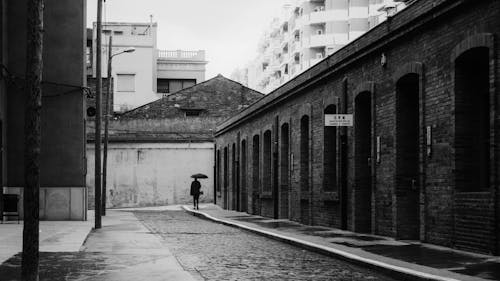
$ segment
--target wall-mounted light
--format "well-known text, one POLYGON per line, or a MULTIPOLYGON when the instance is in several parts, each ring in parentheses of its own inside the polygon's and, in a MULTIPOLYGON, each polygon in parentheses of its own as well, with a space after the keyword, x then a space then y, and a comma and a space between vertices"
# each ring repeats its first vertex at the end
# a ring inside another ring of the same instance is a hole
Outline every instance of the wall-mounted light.
POLYGON ((382 67, 385 67, 387 63, 387 59, 384 53, 382 53, 381 56, 380 63, 382 67))
POLYGON ((376 138, 376 162, 378 165, 381 161, 381 138, 382 137, 378 136, 376 138))
POLYGON ((426 153, 428 158, 430 158, 432 155, 432 128, 431 126, 427 126, 426 129, 426 153))

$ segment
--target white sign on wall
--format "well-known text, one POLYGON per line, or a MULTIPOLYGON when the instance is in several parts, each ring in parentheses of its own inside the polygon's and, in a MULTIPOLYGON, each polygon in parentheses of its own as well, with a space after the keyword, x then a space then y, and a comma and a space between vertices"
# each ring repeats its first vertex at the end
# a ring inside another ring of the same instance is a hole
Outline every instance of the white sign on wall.
POLYGON ((325 126, 337 126, 335 127, 345 126, 352 127, 353 125, 353 114, 325 114, 325 126))

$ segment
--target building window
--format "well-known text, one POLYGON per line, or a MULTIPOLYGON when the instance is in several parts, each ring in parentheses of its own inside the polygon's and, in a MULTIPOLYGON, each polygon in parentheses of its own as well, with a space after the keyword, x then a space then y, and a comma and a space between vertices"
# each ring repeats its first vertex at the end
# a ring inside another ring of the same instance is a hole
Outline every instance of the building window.
POLYGON ((117 91, 120 92, 135 92, 135 74, 117 74, 117 91))
POLYGON ((102 30, 102 33, 106 35, 110 35, 112 31, 110 30, 102 30))
POLYGON ((185 112, 185 116, 188 117, 196 116, 200 116, 200 112, 202 111, 199 110, 186 110, 185 112))
POLYGON ((195 85, 196 83, 196 79, 157 79, 157 93, 173 93, 183 89, 191 87, 195 85))
POLYGON ((123 31, 114 31, 114 33, 113 31, 114 35, 119 35, 117 36, 122 35, 123 35, 123 31))
POLYGON ((87 46, 86 49, 86 60, 87 66, 91 66, 92 62, 92 51, 91 47, 87 46))

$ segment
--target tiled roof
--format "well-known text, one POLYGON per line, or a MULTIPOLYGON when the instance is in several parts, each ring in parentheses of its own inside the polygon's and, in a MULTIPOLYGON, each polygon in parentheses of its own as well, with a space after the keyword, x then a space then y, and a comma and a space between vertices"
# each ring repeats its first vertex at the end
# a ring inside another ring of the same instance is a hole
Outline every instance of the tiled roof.
POLYGON ((264 96, 263 94, 246 87, 239 83, 224 77, 221 74, 211 79, 171 94, 165 97, 150 103, 126 112, 120 115, 118 119, 157 119, 174 118, 184 116, 186 111, 193 110, 200 111, 200 117, 230 117, 258 100, 264 96))

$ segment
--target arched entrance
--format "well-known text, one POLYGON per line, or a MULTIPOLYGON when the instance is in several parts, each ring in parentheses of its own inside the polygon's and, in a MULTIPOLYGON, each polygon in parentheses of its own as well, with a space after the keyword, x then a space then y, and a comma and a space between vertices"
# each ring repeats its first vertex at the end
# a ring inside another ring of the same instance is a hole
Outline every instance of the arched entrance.
POLYGON ((419 74, 411 73, 400 78, 396 83, 396 175, 395 179, 396 215, 396 237, 400 239, 409 239, 418 240, 420 235, 420 212, 419 208, 420 182, 420 117, 419 94, 419 74))
POLYGON ((371 166, 372 160, 371 152, 372 150, 372 112, 371 93, 366 91, 357 95, 355 99, 354 110, 354 188, 353 192, 354 200, 354 231, 367 233, 371 232, 371 200, 372 178, 371 166))

